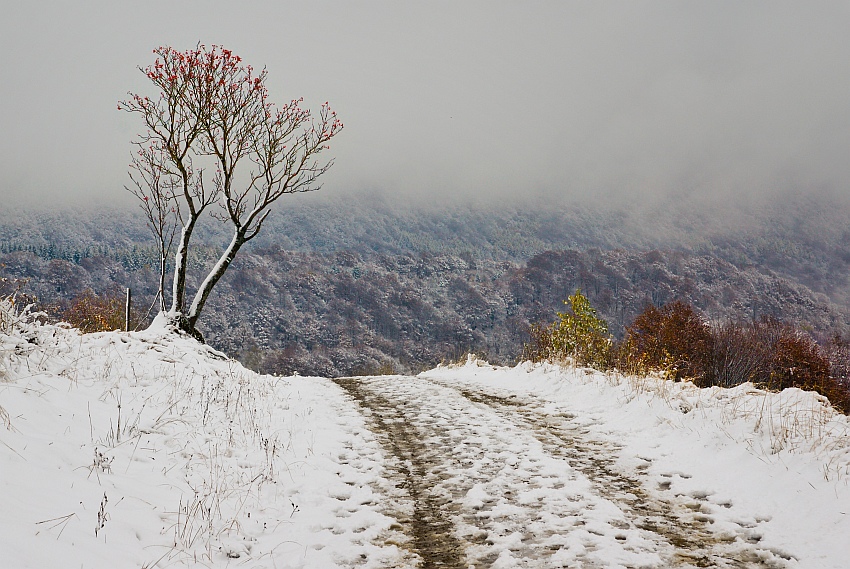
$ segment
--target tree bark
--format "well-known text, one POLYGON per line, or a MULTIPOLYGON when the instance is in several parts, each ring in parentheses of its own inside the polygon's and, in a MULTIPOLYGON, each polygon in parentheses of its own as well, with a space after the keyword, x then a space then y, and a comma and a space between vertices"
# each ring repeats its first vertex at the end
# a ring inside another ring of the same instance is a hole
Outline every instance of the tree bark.
POLYGON ((175 265, 172 292, 172 305, 170 311, 173 314, 184 313, 186 275, 188 262, 188 246, 196 219, 193 215, 183 228, 175 255, 175 265))
POLYGON ((195 332, 195 326, 202 310, 213 288, 226 271, 232 262, 241 246, 247 241, 245 228, 241 227, 235 230, 234 235, 229 245, 201 285, 198 290, 187 315, 187 320, 192 332, 195 332))
POLYGON ((166 301, 164 297, 165 292, 165 288, 167 264, 167 254, 162 250, 160 261, 160 271, 159 296, 160 312, 166 312, 166 301))

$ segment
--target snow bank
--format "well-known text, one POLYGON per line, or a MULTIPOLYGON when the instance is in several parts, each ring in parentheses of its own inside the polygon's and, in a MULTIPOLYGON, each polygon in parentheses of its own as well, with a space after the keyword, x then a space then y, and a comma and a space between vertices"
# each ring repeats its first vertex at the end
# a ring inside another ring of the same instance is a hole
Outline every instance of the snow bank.
POLYGON ((0 404, 5 411, 0 422, 0 554, 2 567, 205 567, 244 563, 252 567, 396 566, 404 555, 390 529, 393 520, 379 513, 380 490, 384 484, 381 448, 337 387, 320 378, 281 378, 256 375, 221 354, 190 339, 155 332, 80 334, 73 330, 23 321, 0 330, 0 404))
MULTIPOLYGON (((4 304, 0 346, 0 566, 13 568, 36 567, 136 568, 249 566, 259 568, 414 567, 410 541, 384 512, 398 492, 387 478, 387 457, 354 402, 328 379, 260 376, 193 340, 158 331, 82 335, 64 327, 36 325, 4 304)), ((850 424, 818 395, 797 390, 768 393, 747 385, 728 390, 543 365, 496 368, 472 358, 465 366, 436 368, 421 377, 439 384, 521 396, 552 416, 565 417, 616 453, 616 466, 662 497, 670 493, 692 503, 717 536, 741 536, 788 561, 788 567, 845 568, 850 555, 850 424)), ((473 491, 464 497, 472 505, 483 497, 473 491)), ((517 565, 505 554, 497 560, 504 567, 517 565)))

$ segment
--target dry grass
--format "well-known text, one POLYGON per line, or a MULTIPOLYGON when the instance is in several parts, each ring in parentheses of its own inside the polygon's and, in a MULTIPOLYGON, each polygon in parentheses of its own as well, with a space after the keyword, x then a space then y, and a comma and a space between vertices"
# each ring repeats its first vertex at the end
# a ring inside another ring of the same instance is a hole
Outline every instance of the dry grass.
MULTIPOLYGON (((57 326, 39 326, 24 320, 15 320, 14 347, 8 355, 16 379, 46 372, 66 379, 68 389, 102 385, 101 397, 92 402, 88 419, 91 447, 86 463, 78 466, 108 487, 110 477, 132 473, 134 460, 155 455, 158 466, 164 460, 164 474, 180 473, 172 495, 174 502, 157 503, 170 539, 166 553, 158 552, 152 566, 168 560, 169 564, 192 560, 204 564, 223 552, 232 558, 245 557, 240 535, 245 521, 290 467, 286 462, 293 435, 282 428, 278 409, 285 404, 276 388, 274 379, 250 373, 234 362, 209 364, 202 352, 188 354, 169 339, 130 340, 116 333, 83 337, 75 330, 57 326), (127 348, 153 350, 153 359, 161 362, 157 368, 142 370, 127 348)), ((110 494, 97 509, 96 535, 105 539, 113 512, 110 494)), ((10 416, 0 407, 0 421, 10 427, 10 416)), ((63 517, 56 522, 61 529, 71 518, 63 517)))
POLYGON ((793 388, 777 392, 758 388, 749 383, 732 388, 699 388, 688 382, 674 382, 659 374, 646 376, 624 375, 617 372, 608 372, 603 375, 607 384, 625 387, 625 403, 639 397, 648 401, 661 400, 669 407, 685 414, 701 409, 704 417, 710 409, 719 409, 717 428, 735 440, 742 438, 731 434, 730 426, 735 422, 744 421, 751 433, 740 440, 757 456, 769 458, 782 452, 811 452, 823 461, 822 471, 826 480, 836 481, 850 476, 850 423, 845 415, 832 407, 828 399, 816 393, 793 388))
POLYGON ((840 480, 850 483, 850 419, 832 406, 827 398, 814 392, 791 388, 780 391, 772 391, 745 384, 730 388, 713 387, 701 389, 690 382, 673 381, 660 372, 647 375, 628 375, 615 370, 602 372, 589 368, 578 367, 570 360, 557 363, 545 362, 532 365, 547 371, 562 370, 569 371, 584 384, 598 384, 620 388, 622 393, 621 404, 627 404, 635 400, 643 400, 648 404, 659 401, 684 415, 698 411, 702 417, 712 417, 717 429, 732 439, 743 443, 755 455, 768 461, 783 452, 795 453, 802 452, 811 453, 823 461, 821 470, 826 480, 836 482, 840 480), (741 421, 749 434, 741 434, 741 421), (738 429, 731 429, 733 423, 738 423, 738 429))
POLYGON ((15 319, 14 306, 10 299, 0 300, 0 333, 4 334, 8 334, 12 332, 15 319))

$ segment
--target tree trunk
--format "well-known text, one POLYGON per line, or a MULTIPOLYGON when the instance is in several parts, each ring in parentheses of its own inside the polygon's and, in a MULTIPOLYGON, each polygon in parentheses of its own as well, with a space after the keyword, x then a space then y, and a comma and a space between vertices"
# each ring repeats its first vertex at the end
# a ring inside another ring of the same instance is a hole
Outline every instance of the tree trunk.
POLYGON ((232 262, 241 246, 246 242, 244 228, 237 228, 231 241, 227 248, 203 282, 199 288, 195 296, 186 318, 191 330, 185 330, 190 333, 197 333, 195 326, 202 310, 213 288, 226 271, 232 262))
POLYGON ((192 321, 185 315, 181 313, 177 313, 169 315, 170 323, 178 329, 178 330, 191 336, 200 342, 205 343, 203 335, 194 327, 194 321, 192 321))
POLYGON ((196 220, 193 216, 182 229, 179 243, 175 255, 175 263, 172 293, 172 305, 170 311, 173 314, 182 314, 184 310, 186 273, 188 261, 188 245, 196 220))
POLYGON ((164 297, 165 291, 165 287, 167 263, 167 256, 165 250, 161 251, 160 268, 159 297, 160 312, 166 312, 166 301, 164 297))

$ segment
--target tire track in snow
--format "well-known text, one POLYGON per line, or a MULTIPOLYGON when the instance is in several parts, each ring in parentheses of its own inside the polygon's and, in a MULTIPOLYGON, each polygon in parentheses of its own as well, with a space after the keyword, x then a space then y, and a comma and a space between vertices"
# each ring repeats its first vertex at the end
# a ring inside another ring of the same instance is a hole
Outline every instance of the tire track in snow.
POLYGON ((454 526, 445 513, 445 503, 436 498, 430 480, 429 472, 434 466, 424 458, 427 454, 418 432, 405 419, 396 402, 366 388, 361 378, 340 378, 333 380, 351 395, 363 408, 379 439, 395 459, 396 481, 400 489, 404 490, 412 502, 412 516, 396 515, 405 532, 411 538, 414 551, 423 561, 423 569, 439 568, 463 569, 467 567, 461 543, 454 535, 454 526))
POLYGON ((421 378, 386 376, 335 380, 359 405, 385 449, 395 458, 390 465, 397 487, 405 493, 410 507, 395 515, 425 567, 631 567, 638 568, 685 567, 786 568, 784 560, 737 540, 733 549, 728 547, 706 527, 711 519, 693 510, 694 502, 678 498, 669 500, 649 493, 638 479, 627 476, 616 470, 616 446, 595 440, 570 423, 572 416, 547 414, 536 401, 469 389, 421 378))
MULTIPOLYGON (((721 539, 710 530, 711 517, 701 514, 702 505, 698 501, 678 502, 650 495, 639 480, 619 472, 615 465, 615 458, 612 453, 620 449, 585 437, 582 432, 568 423, 575 417, 568 414, 557 416, 542 411, 534 401, 523 400, 514 395, 498 395, 468 388, 458 388, 459 392, 472 402, 487 405, 509 420, 524 423, 553 456, 562 456, 592 481, 602 495, 616 502, 634 521, 637 527, 656 533, 677 548, 672 560, 677 566, 763 568, 785 568, 787 559, 768 551, 740 543, 731 551, 729 545, 735 539, 721 539)), ((741 532, 741 541, 752 542, 752 538, 741 532)))

